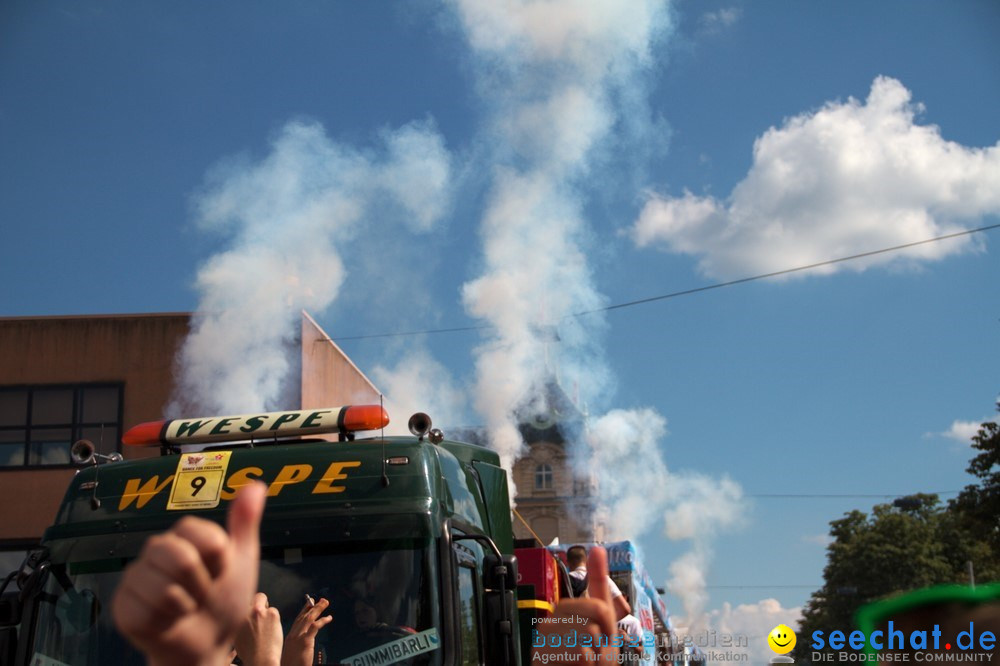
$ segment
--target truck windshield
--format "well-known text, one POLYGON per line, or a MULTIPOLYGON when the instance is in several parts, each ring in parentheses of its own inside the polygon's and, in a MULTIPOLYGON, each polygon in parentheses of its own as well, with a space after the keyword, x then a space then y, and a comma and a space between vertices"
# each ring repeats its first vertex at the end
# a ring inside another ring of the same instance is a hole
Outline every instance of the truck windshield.
MULTIPOLYGON (((397 539, 389 540, 293 545, 263 548, 259 589, 268 595, 270 606, 278 608, 286 634, 307 600, 325 598, 331 603, 327 613, 336 619, 318 633, 316 664, 437 664, 441 662, 434 560, 429 539, 397 539)), ((114 630, 110 615, 110 601, 126 561, 120 558, 51 564, 39 601, 30 663, 63 666, 145 665, 145 660, 114 630)))

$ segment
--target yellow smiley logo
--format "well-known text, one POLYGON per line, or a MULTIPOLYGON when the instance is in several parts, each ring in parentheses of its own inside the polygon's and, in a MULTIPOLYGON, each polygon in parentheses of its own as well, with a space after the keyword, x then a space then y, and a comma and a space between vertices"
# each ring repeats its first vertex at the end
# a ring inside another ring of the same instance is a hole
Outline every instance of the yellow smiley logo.
POLYGON ((785 654, 791 651, 795 647, 796 641, 796 635, 789 626, 783 624, 779 624, 771 630, 767 639, 769 647, 777 654, 785 654))

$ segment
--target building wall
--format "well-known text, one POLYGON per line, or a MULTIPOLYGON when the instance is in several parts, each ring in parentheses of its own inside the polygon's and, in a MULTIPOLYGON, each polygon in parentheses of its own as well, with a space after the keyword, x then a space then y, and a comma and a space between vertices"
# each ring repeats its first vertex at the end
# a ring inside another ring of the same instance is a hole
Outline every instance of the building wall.
POLYGON ((350 404, 379 404, 380 392, 307 313, 303 312, 301 328, 301 409, 343 406, 350 404))
MULTIPOLYGON (((156 314, 113 316, 17 318, 0 319, 0 385, 72 384, 86 382, 120 382, 124 384, 123 423, 126 427, 139 422, 159 419, 173 387, 172 366, 176 350, 188 330, 189 314, 156 314)), ((74 473, 73 467, 38 469, 0 468, 0 543, 36 541, 54 517, 65 488, 74 473)), ((127 457, 157 455, 157 449, 133 449, 122 452, 127 457)))

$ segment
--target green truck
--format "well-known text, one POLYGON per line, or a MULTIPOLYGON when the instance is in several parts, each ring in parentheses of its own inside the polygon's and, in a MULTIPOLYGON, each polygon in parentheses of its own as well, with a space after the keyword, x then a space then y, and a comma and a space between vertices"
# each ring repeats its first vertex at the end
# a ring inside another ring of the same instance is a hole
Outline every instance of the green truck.
POLYGON ((19 570, 7 577, 0 619, 0 663, 21 666, 102 666, 144 663, 140 655, 116 632, 110 617, 110 600, 125 565, 138 554, 146 537, 167 529, 185 512, 223 523, 227 504, 241 486, 258 479, 268 484, 268 501, 261 528, 262 552, 259 586, 288 625, 308 599, 328 598, 334 619, 318 636, 316 664, 518 664, 527 661, 518 626, 517 577, 507 479, 496 454, 484 447, 446 440, 423 413, 410 418, 412 437, 355 438, 355 430, 378 431, 389 419, 380 405, 155 422, 136 426, 122 438, 127 445, 161 446, 161 457, 101 463, 86 442, 76 444, 73 455, 85 464, 70 485, 53 524, 19 570))

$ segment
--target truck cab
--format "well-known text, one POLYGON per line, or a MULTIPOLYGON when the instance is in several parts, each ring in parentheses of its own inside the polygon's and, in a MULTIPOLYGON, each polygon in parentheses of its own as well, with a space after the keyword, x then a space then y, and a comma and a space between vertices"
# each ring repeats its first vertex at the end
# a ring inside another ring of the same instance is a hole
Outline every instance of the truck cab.
MULTIPOLYGON (((354 438, 349 407, 169 421, 137 426, 123 438, 129 445, 160 445, 163 456, 139 460, 87 465, 72 480, 54 522, 17 575, 16 624, 3 630, 15 639, 15 664, 35 666, 141 664, 145 661, 113 628, 109 604, 124 567, 138 555, 145 539, 168 528, 187 512, 224 524, 226 507, 241 486, 258 479, 268 485, 268 499, 261 527, 260 589, 280 612, 286 630, 308 598, 327 598, 334 620, 317 637, 316 663, 381 664, 519 664, 515 568, 507 478, 495 453, 483 447, 444 439, 423 414, 411 419, 412 437, 354 438)), ((363 406, 370 418, 357 428, 375 431, 389 421, 381 406, 363 406)))

